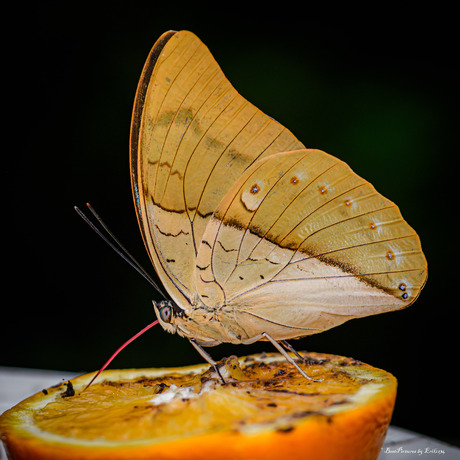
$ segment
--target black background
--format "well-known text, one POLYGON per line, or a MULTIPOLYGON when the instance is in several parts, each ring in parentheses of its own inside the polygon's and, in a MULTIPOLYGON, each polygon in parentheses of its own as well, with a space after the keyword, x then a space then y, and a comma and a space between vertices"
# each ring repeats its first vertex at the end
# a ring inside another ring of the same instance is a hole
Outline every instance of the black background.
MULTIPOLYGON (((295 343, 297 348, 350 356, 391 372, 399 379, 399 393, 392 423, 458 444, 457 320, 456 267, 457 202, 455 198, 458 110, 456 62, 458 49, 451 11, 436 9, 402 11, 399 7, 353 10, 327 6, 323 11, 306 3, 305 9, 282 4, 248 10, 248 5, 213 4, 209 6, 128 2, 72 3, 22 4, 3 21, 13 26, 3 45, 4 140, 3 247, 5 273, 3 287, 1 365, 87 372, 98 368, 119 345, 154 319, 151 301, 156 295, 145 281, 101 241, 78 216, 72 207, 90 201, 112 230, 144 266, 153 272, 140 236, 131 196, 128 157, 129 126, 136 87, 147 54, 158 37, 169 29, 193 31, 205 42, 234 86, 254 104, 289 128, 306 146, 322 149, 347 162, 353 169, 399 205, 404 217, 419 233, 429 264, 429 280, 416 304, 403 311, 361 319, 295 343)), ((152 367, 186 365, 203 361, 187 341, 155 328, 124 350, 110 367, 152 367)), ((272 349, 265 342, 247 346, 222 345, 208 350, 215 359, 231 354, 245 354, 272 349)))

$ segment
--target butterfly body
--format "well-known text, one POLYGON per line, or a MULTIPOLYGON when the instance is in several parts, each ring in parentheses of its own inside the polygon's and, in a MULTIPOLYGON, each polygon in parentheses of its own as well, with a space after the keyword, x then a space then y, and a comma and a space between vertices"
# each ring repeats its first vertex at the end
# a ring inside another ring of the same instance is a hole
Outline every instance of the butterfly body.
POLYGON ((396 205, 378 193, 371 184, 356 174, 343 162, 321 150, 307 149, 284 127, 244 99, 230 84, 208 50, 194 34, 184 31, 166 33, 156 43, 145 65, 136 96, 131 131, 131 171, 134 201, 145 244, 158 275, 171 297, 171 301, 153 302, 161 325, 168 331, 195 340, 199 345, 210 346, 225 342, 246 344, 269 337, 282 341, 321 332, 351 319, 405 308, 416 299, 426 280, 427 267, 417 234, 403 219, 396 205))
POLYGON ((191 339, 195 339, 197 343, 203 346, 214 346, 224 342, 228 342, 238 344, 242 343, 241 329, 235 321, 232 315, 233 311, 230 307, 225 306, 210 308, 199 302, 189 306, 189 308, 185 310, 175 304, 171 301, 154 302, 154 308, 160 323, 166 331, 191 339))

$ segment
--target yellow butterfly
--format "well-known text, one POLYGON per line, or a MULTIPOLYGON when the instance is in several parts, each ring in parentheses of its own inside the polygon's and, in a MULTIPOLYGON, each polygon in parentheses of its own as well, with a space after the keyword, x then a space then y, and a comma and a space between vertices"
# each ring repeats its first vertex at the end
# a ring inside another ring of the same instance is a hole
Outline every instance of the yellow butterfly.
POLYGON ((345 163, 320 150, 308 149, 287 129, 246 100, 234 89, 205 45, 192 32, 171 31, 162 35, 155 44, 145 64, 136 94, 131 127, 131 179, 136 210, 144 241, 156 272, 172 299, 153 303, 159 323, 168 331, 187 338, 211 364, 216 364, 202 348, 222 343, 249 344, 259 340, 269 340, 293 362, 279 343, 294 351, 285 341, 321 332, 351 319, 404 308, 414 302, 426 281, 427 265, 417 234, 403 219, 396 205, 378 193, 371 184, 354 173, 345 163))

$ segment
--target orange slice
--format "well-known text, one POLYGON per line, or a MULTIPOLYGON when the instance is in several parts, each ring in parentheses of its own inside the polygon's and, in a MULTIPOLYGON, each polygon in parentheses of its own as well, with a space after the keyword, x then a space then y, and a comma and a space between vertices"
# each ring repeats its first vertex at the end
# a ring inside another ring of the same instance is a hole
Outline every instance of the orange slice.
POLYGON ((92 386, 83 391, 93 374, 81 376, 30 397, 4 413, 0 418, 0 434, 10 459, 57 459, 61 460, 92 459, 128 460, 147 459, 331 459, 352 460, 377 459, 392 415, 396 394, 397 380, 389 373, 349 358, 327 354, 303 353, 306 362, 297 361, 316 381, 307 380, 279 354, 259 354, 241 358, 229 357, 218 363, 226 383, 222 384, 216 373, 206 365, 165 369, 105 370, 92 386))

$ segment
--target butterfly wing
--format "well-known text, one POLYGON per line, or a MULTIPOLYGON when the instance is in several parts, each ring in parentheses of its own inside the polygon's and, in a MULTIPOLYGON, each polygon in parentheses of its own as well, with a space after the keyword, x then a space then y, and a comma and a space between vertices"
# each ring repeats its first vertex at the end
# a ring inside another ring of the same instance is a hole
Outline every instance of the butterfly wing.
POLYGON ((159 277, 176 303, 182 305, 194 297, 194 271, 196 255, 206 226, 218 204, 230 187, 250 164, 256 160, 275 153, 302 148, 302 144, 285 128, 244 99, 231 85, 207 48, 193 33, 184 31, 165 33, 155 44, 147 60, 138 86, 132 120, 131 135, 131 176, 135 205, 143 239, 159 277))
POLYGON ((237 180, 219 204, 206 229, 198 254, 195 275, 197 291, 205 305, 210 298, 219 305, 231 305, 237 323, 245 330, 246 341, 265 331, 278 340, 299 337, 329 329, 349 319, 404 308, 415 300, 426 280, 427 266, 417 234, 403 219, 396 205, 378 193, 371 184, 354 173, 345 163, 321 151, 303 150, 273 155, 255 163, 237 180))

